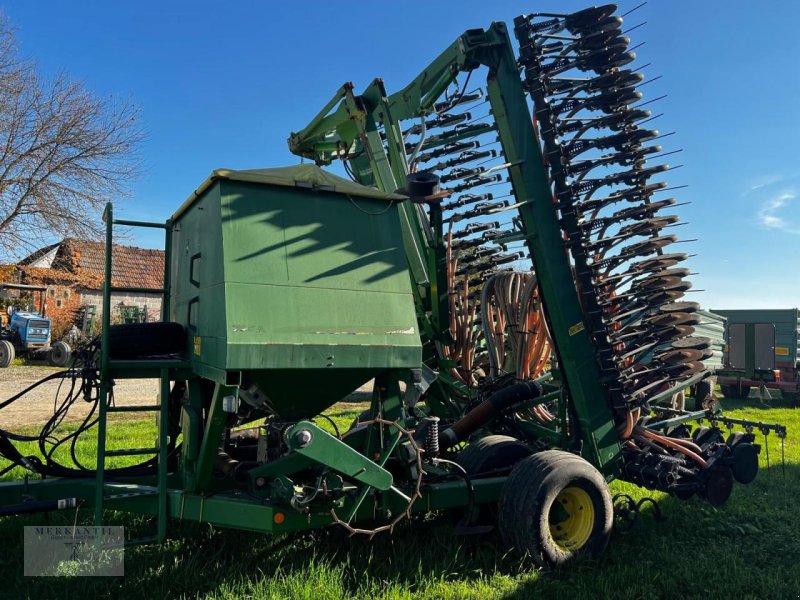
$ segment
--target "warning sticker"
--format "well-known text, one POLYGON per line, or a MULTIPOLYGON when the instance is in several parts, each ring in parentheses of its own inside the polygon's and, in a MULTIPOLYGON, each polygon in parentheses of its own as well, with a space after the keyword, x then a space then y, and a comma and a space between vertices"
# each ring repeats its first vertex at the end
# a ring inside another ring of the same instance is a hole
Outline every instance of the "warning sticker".
POLYGON ((194 339, 194 354, 198 356, 201 354, 201 337, 199 336, 195 336, 194 339))
POLYGON ((789 348, 787 347, 775 347, 775 354, 781 356, 788 356, 789 354, 789 348))
POLYGON ((583 322, 579 322, 568 329, 568 334, 571 336, 576 334, 579 332, 584 330, 584 326, 583 322))

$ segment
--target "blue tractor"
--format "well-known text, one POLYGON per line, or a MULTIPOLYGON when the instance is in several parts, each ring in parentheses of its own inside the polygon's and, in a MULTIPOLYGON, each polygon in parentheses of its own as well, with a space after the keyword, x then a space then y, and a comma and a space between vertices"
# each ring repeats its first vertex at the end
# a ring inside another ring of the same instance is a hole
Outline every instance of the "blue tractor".
POLYGON ((61 340, 51 345, 51 321, 46 316, 45 292, 47 287, 16 284, 0 283, 0 292, 16 291, 31 295, 34 301, 29 310, 17 310, 9 306, 0 325, 0 368, 8 367, 18 354, 38 358, 46 358, 51 365, 62 367, 68 363, 71 353, 70 346, 61 340), (38 293, 40 310, 36 312, 35 297, 38 293))

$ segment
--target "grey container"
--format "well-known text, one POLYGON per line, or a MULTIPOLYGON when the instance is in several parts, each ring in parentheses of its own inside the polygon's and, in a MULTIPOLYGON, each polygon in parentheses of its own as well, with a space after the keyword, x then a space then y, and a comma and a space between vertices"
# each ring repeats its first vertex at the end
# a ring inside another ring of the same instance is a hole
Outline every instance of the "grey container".
POLYGON ((701 336, 710 338, 713 355, 709 358, 703 361, 707 369, 711 371, 716 371, 722 368, 723 364, 723 355, 725 344, 725 338, 726 318, 713 312, 705 310, 700 310, 696 312, 701 318, 700 323, 695 326, 695 336, 701 336))
POLYGON ((793 368, 798 360, 798 339, 800 335, 800 315, 797 308, 791 309, 747 309, 735 310, 713 309, 712 312, 723 317, 727 320, 727 325, 742 323, 772 323, 775 327, 775 367, 793 368))

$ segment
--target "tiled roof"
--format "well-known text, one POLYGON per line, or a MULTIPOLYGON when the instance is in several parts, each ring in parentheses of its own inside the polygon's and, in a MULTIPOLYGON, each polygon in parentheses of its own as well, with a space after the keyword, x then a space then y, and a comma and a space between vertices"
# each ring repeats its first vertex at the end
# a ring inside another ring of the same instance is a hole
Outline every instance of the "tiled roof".
MULTIPOLYGON (((130 287, 159 288, 163 287, 164 261, 164 252, 160 250, 147 249, 114 244, 112 250, 112 280, 115 285, 130 287)), ((75 273, 84 272, 104 276, 105 262, 105 243, 71 238, 66 238, 61 243, 51 268, 75 273)))

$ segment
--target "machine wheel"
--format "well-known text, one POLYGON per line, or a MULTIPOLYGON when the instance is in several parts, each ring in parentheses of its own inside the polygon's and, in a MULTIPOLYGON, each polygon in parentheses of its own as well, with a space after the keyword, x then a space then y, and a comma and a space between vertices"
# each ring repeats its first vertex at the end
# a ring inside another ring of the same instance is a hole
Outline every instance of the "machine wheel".
POLYGON ((704 380, 697 383, 693 388, 693 396, 695 400, 695 410, 701 410, 703 407, 703 402, 710 394, 713 398, 713 387, 710 381, 704 380))
POLYGON ((518 440, 509 436, 501 435, 490 435, 470 443, 458 456, 456 460, 467 472, 471 476, 512 466, 521 460, 531 455, 531 450, 524 444, 518 440))
POLYGON ((184 353, 186 346, 186 334, 183 326, 178 323, 168 322, 157 322, 155 323, 142 323, 115 325, 110 327, 109 336, 110 357, 117 359, 133 359, 154 356, 184 353))
POLYGON ((0 368, 6 368, 10 366, 13 361, 15 357, 15 350, 13 345, 10 341, 6 340, 0 340, 0 368))
POLYGON ((733 388, 734 397, 738 399, 746 399, 749 395, 752 387, 748 385, 742 385, 740 386, 732 386, 733 388))
POLYGON ((51 366, 62 367, 66 366, 71 357, 71 347, 65 342, 59 341, 53 344, 47 354, 47 358, 48 362, 51 366))
POLYGON ((543 566, 560 567, 582 555, 599 556, 609 543, 613 521, 613 507, 610 492, 602 475, 591 464, 577 456, 560 450, 550 450, 537 453, 519 462, 514 468, 504 486, 499 505, 499 528, 504 541, 521 552, 530 554, 537 563, 543 566))

